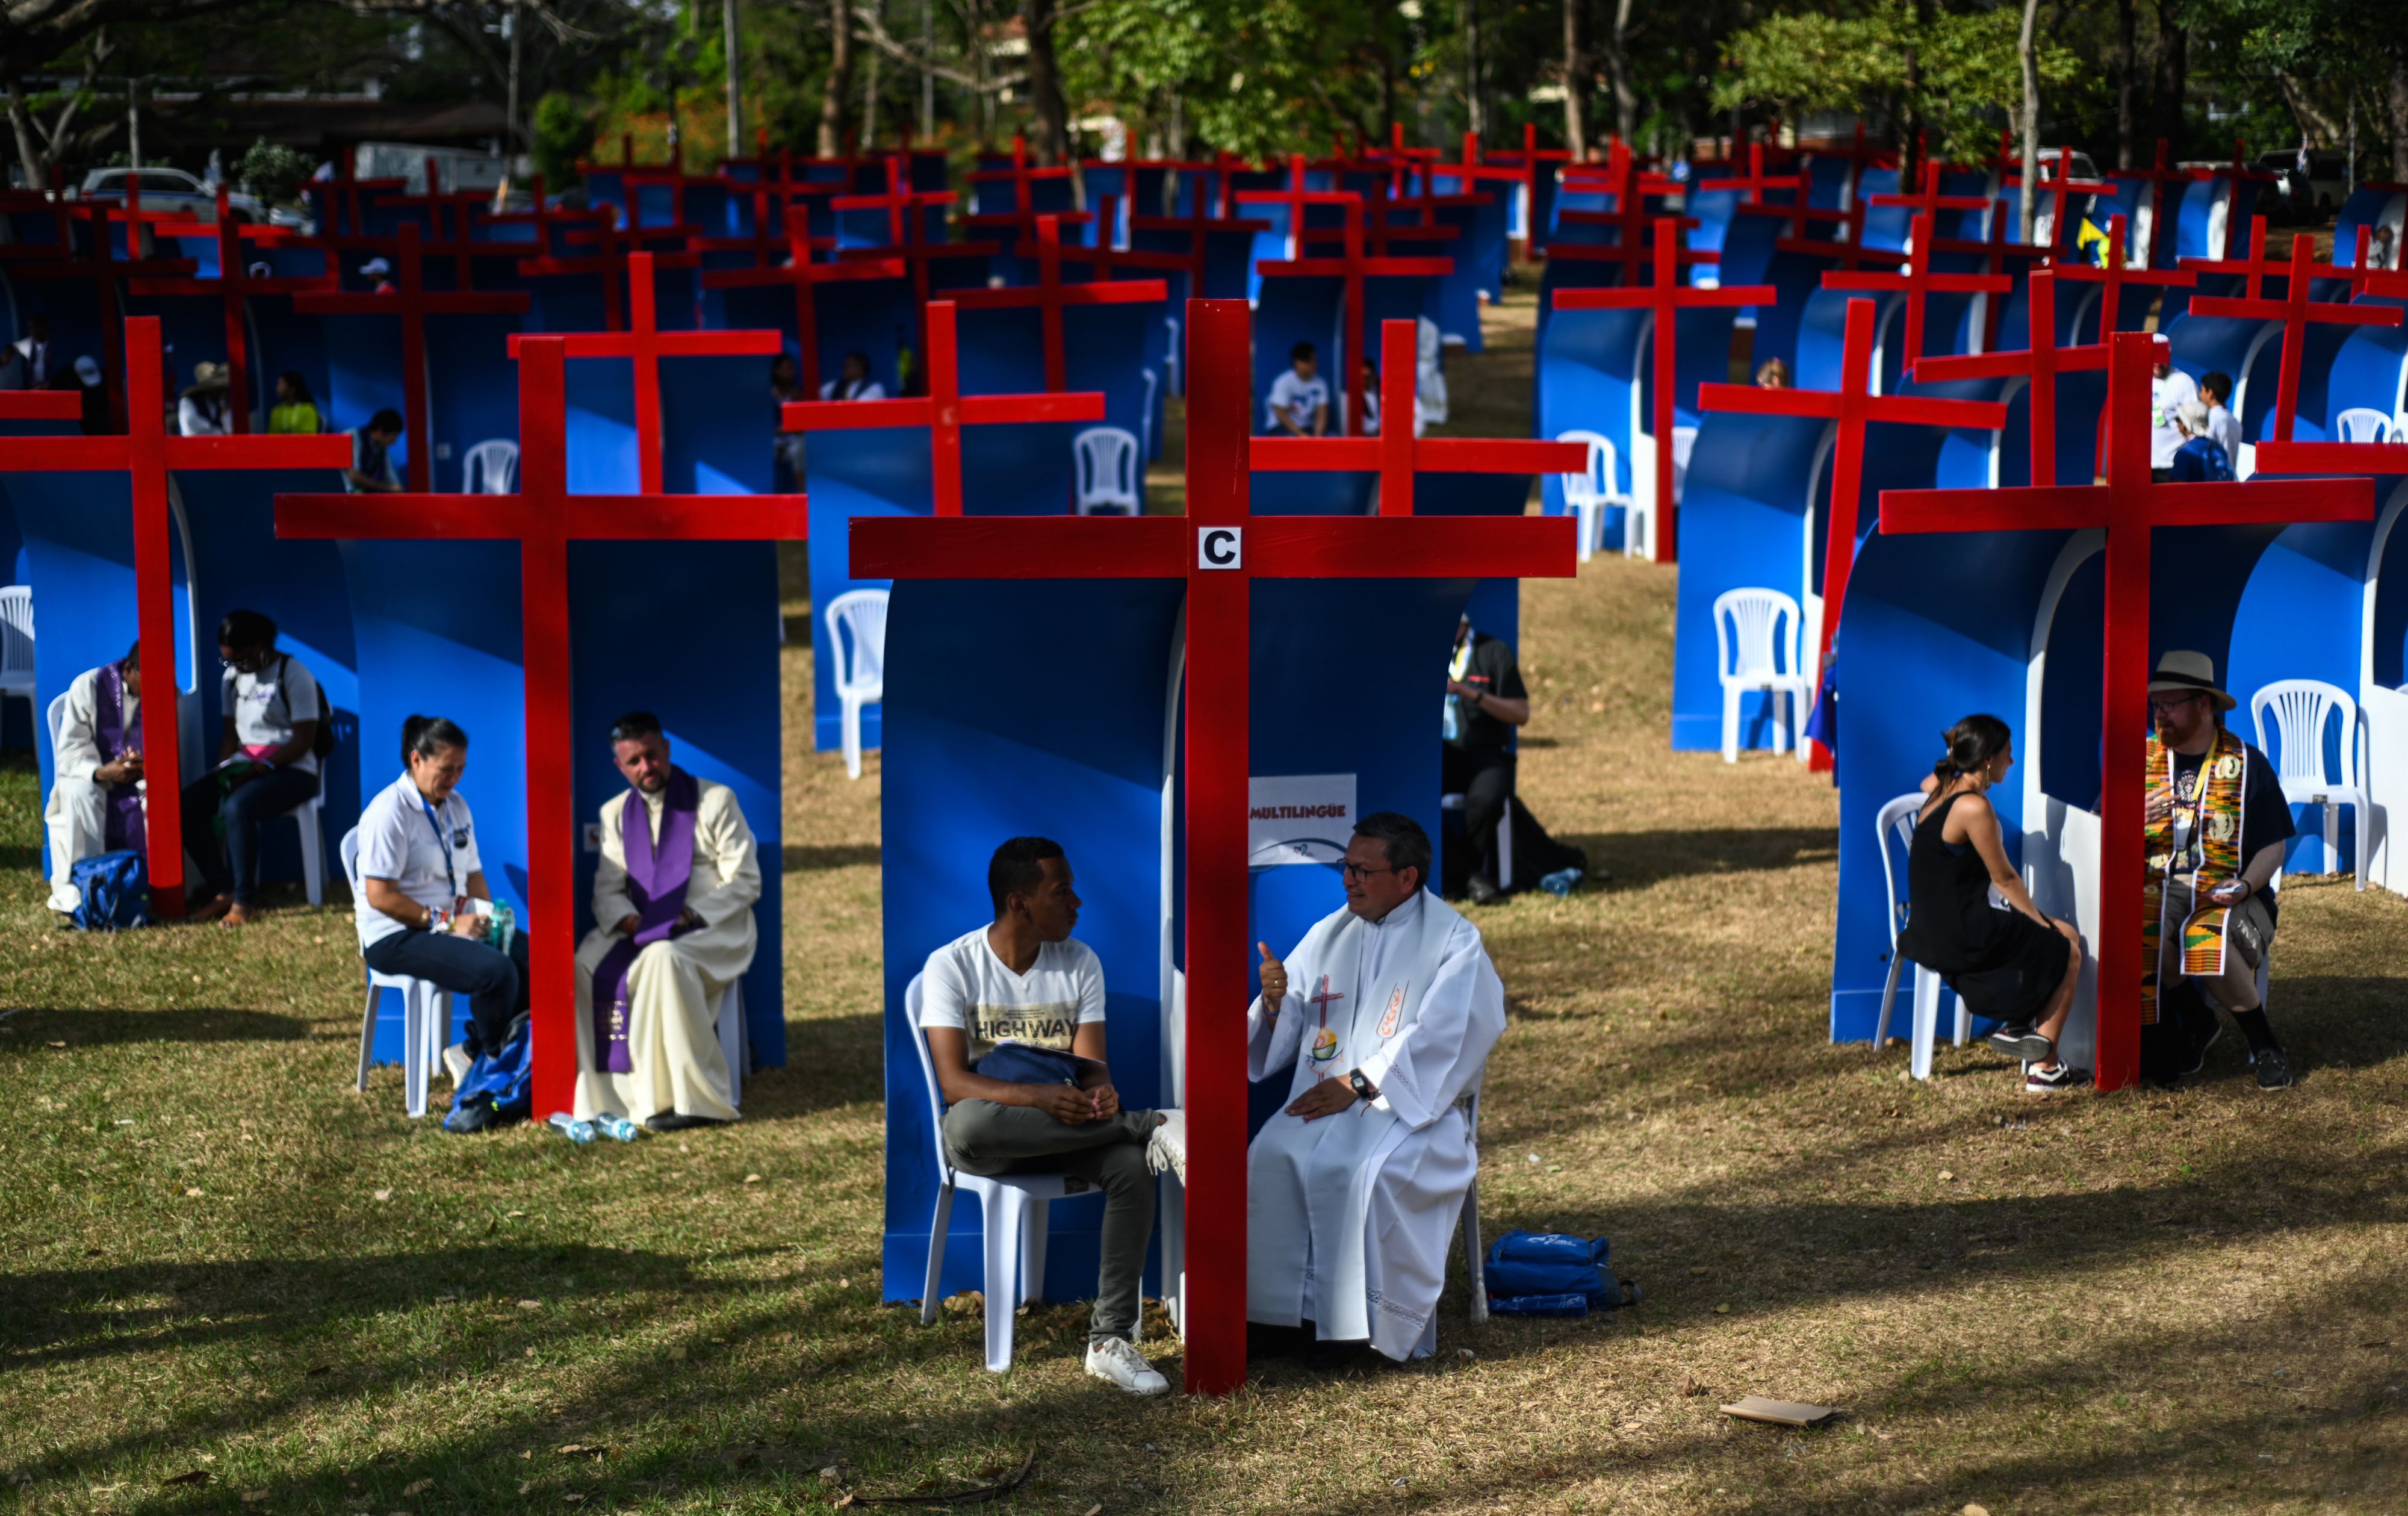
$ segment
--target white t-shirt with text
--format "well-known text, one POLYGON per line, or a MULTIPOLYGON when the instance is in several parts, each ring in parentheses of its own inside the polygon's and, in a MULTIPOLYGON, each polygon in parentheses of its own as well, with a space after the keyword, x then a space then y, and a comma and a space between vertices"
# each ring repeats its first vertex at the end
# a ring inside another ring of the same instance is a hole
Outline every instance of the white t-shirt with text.
POLYGON ((973 1065, 1003 1041, 1066 1052, 1070 1051, 1078 1025, 1106 1020, 1105 980, 1095 951, 1075 940, 1042 944, 1027 975, 1014 975, 989 945, 986 926, 981 926, 929 954, 923 972, 921 1026, 961 1028, 968 1038, 968 1059, 973 1065))
POLYGON ((1329 389, 1322 378, 1301 379, 1291 366, 1280 374, 1271 384, 1267 402, 1267 425, 1277 431, 1283 413, 1298 430, 1311 434, 1315 414, 1328 404, 1329 389))

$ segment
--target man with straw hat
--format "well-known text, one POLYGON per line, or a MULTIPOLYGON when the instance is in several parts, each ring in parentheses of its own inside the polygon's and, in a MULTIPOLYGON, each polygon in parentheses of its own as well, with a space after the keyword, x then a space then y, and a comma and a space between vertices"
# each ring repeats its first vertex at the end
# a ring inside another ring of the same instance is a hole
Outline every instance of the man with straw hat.
POLYGON ((230 378, 227 365, 206 360, 195 364, 194 382, 181 392, 177 412, 179 434, 188 436, 228 435, 231 431, 230 378))
POLYGON ((2295 830, 2277 772, 2265 754, 2227 729, 2222 719, 2237 703, 2214 682, 2213 659, 2196 651, 2164 652, 2147 688, 2155 731, 2146 743, 2146 879, 2143 921, 2143 1073, 2162 1085, 2198 1071, 2221 1030, 2216 1007, 2229 1012, 2245 1036, 2260 1089, 2282 1089, 2293 1082, 2286 1056, 2268 1023, 2257 980, 2276 925, 2277 903, 2270 888, 2295 830))

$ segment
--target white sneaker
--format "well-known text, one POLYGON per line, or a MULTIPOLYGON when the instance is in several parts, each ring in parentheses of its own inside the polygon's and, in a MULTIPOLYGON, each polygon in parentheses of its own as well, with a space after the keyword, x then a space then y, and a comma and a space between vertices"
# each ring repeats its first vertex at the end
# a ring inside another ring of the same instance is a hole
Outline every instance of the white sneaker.
POLYGON ((1085 1360, 1086 1374, 1112 1382, 1133 1394, 1158 1395, 1169 1393, 1168 1380, 1155 1370, 1129 1340, 1111 1337, 1099 1344, 1090 1344, 1085 1360))
POLYGON ((472 1061, 466 1051, 465 1045, 455 1043, 446 1048, 442 1053, 443 1062, 455 1089, 461 1085, 472 1066, 472 1061))
POLYGON ((1185 1119, 1183 1109, 1165 1108, 1155 1113, 1164 1119, 1154 1130, 1148 1140, 1145 1156, 1149 1171, 1157 1175, 1168 1171, 1176 1173, 1183 1184, 1185 1177, 1186 1152, 1185 1119))

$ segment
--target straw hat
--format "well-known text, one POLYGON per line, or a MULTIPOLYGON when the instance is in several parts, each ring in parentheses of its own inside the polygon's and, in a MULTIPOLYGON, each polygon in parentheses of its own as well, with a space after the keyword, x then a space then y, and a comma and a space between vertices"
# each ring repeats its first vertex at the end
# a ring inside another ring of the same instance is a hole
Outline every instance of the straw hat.
POLYGON ((194 382, 181 393, 185 397, 224 393, 230 387, 230 374, 226 365, 209 361, 201 361, 194 365, 194 382))
POLYGON ((2214 701, 2220 711, 2230 711, 2237 704, 2235 698, 2217 686, 2214 680, 2213 661, 2207 654, 2192 651, 2172 651, 2162 654, 2147 689, 2148 694, 2205 694, 2214 701))

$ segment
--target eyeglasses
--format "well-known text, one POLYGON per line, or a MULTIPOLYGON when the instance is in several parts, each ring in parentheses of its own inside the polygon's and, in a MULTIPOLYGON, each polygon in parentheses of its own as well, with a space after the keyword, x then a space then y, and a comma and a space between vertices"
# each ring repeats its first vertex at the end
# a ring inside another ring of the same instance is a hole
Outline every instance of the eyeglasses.
POLYGON ((1401 871, 1395 867, 1368 867, 1345 861, 1341 865, 1341 871, 1346 878, 1358 882, 1372 875, 1401 871))
POLYGON ((2201 694, 2194 693, 2168 698, 2151 696, 2149 703, 2152 709, 2161 712, 2167 712, 2178 709, 2202 698, 2201 694))

